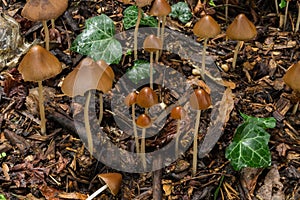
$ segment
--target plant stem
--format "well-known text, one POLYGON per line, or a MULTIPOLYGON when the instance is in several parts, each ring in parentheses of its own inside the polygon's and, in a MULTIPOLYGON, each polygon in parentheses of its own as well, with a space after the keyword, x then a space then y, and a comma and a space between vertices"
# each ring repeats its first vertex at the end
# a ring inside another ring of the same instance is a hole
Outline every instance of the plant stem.
POLYGON ((106 185, 103 186, 96 191, 85 200, 92 200, 94 198, 103 191, 109 187, 106 185))
POLYGON ((132 104, 132 118, 133 128, 135 140, 136 149, 136 153, 137 153, 141 152, 139 150, 139 142, 138 137, 136 124, 135 119, 135 104, 132 104))
POLYGON ((99 95, 99 115, 98 120, 99 126, 101 124, 103 117, 103 95, 101 92, 99 95))
POLYGON ((49 30, 47 25, 47 21, 45 20, 42 21, 42 22, 45 34, 45 40, 46 46, 45 44, 46 50, 50 51, 49 50, 49 30))
POLYGON ((163 48, 164 50, 164 35, 166 20, 166 16, 163 16, 162 20, 162 24, 160 36, 161 41, 162 45, 161 49, 162 48, 160 51, 160 56, 162 53, 163 48))
POLYGON ((295 31, 296 33, 299 29, 300 19, 300 3, 297 3, 298 7, 298 15, 296 24, 295 31))
POLYGON ((279 14, 278 1, 279 0, 275 0, 275 4, 276 12, 277 16, 279 14))
POLYGON ((89 106, 91 95, 91 91, 88 91, 88 92, 85 103, 84 112, 84 120, 85 128, 87 137, 88 147, 88 151, 90 152, 91 158, 93 154, 93 142, 92 135, 90 127, 89 116, 89 106))
POLYGON ((145 149, 145 142, 146 132, 146 128, 143 128, 142 131, 141 146, 141 153, 142 163, 145 170, 146 168, 146 164, 145 149))
POLYGON ((198 143, 197 139, 198 141, 198 134, 200 122, 201 112, 201 110, 197 110, 197 114, 195 128, 194 132, 193 149, 193 155, 192 172, 192 176, 195 176, 197 171, 197 155, 198 143))
POLYGON ((55 19, 51 19, 51 25, 52 29, 55 29, 55 19))
POLYGON ((150 52, 150 66, 149 70, 150 82, 150 88, 153 89, 153 52, 150 52))
POLYGON ((41 130, 41 134, 44 135, 46 134, 46 125, 45 112, 44 105, 43 90, 42 81, 38 81, 38 87, 39 101, 39 105, 40 117, 41 121, 40 124, 41 130))
POLYGON ((142 15, 142 8, 138 7, 138 17, 137 19, 135 28, 134 33, 134 60, 137 60, 138 59, 137 52, 137 44, 138 30, 140 23, 142 15))
POLYGON ((176 131, 175 142, 175 156, 178 157, 179 155, 178 144, 179 146, 179 141, 180 127, 180 121, 178 118, 177 123, 176 131))
POLYGON ((225 23, 227 23, 228 19, 228 6, 229 0, 226 0, 225 11, 225 23))
POLYGON ((289 5, 289 0, 287 0, 286 3, 285 13, 284 20, 284 25, 283 29, 285 32, 287 20, 288 9, 289 5))
POLYGON ((206 51, 208 38, 205 38, 203 47, 202 58, 202 63, 201 76, 203 80, 204 82, 205 80, 205 67, 206 63, 205 61, 206 51))
POLYGON ((239 50, 243 42, 244 41, 238 41, 237 45, 236 46, 234 51, 234 55, 232 64, 232 68, 235 69, 236 66, 237 56, 239 52, 239 50))
MULTIPOLYGON (((161 34, 160 31, 161 31, 160 26, 161 25, 160 21, 160 17, 158 17, 158 21, 157 32, 157 36, 159 39, 161 34)), ((159 51, 160 50, 156 51, 155 59, 156 63, 158 63, 159 57, 159 51)))

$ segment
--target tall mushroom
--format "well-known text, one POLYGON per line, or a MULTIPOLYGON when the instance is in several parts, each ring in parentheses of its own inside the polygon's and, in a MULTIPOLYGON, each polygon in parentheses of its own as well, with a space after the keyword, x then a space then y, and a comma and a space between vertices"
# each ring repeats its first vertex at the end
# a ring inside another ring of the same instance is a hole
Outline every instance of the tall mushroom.
POLYGON ((49 32, 47 24, 47 20, 54 19, 58 17, 62 14, 64 13, 68 6, 68 0, 27 0, 27 1, 21 13, 22 16, 32 21, 42 21, 42 22, 44 29, 45 35, 46 49, 49 50, 49 32))
POLYGON ((198 135, 199 127, 200 123, 201 111, 202 110, 208 109, 211 105, 211 99, 209 94, 203 89, 195 89, 189 100, 191 108, 197 110, 197 114, 194 132, 193 151, 193 158, 192 171, 192 175, 195 176, 196 175, 197 167, 197 157, 198 139, 198 135))
POLYGON ((234 54, 232 65, 233 69, 235 68, 236 64, 237 57, 239 50, 243 43, 243 41, 247 41, 253 39, 257 34, 256 28, 252 22, 243 14, 239 14, 234 20, 228 27, 226 33, 227 37, 233 40, 237 40, 238 42, 235 49, 234 54))
POLYGON ((89 106, 91 95, 91 90, 93 89, 101 91, 105 93, 109 91, 112 87, 113 78, 113 74, 112 70, 108 65, 103 68, 92 59, 87 57, 82 60, 71 73, 67 75, 62 84, 61 88, 63 93, 71 97, 78 96, 76 95, 84 96, 85 93, 88 92, 85 102, 84 113, 84 121, 86 133, 87 135, 88 149, 92 157, 93 151, 93 142, 89 119, 89 106))
POLYGON ((122 175, 119 173, 107 173, 105 174, 100 174, 98 175, 99 179, 106 183, 105 184, 105 185, 100 188, 87 198, 86 200, 91 200, 101 193, 103 191, 108 188, 112 194, 112 195, 116 196, 120 189, 120 188, 122 181, 122 175))
POLYGON ((193 32, 197 37, 205 39, 204 40, 204 42, 202 56, 202 68, 200 72, 203 80, 205 79, 204 73, 205 71, 205 57, 207 45, 207 42, 208 38, 212 38, 219 34, 221 30, 219 25, 210 15, 206 15, 199 20, 197 22, 194 26, 193 28, 193 32))
POLYGON ((183 107, 181 106, 178 106, 174 107, 171 111, 171 115, 170 113, 171 118, 174 118, 172 119, 177 120, 176 132, 175 141, 175 156, 179 156, 178 151, 179 138, 180 128, 180 123, 181 119, 183 119, 186 115, 186 113, 183 107))
POLYGON ((292 89, 295 94, 297 98, 297 102, 294 107, 292 113, 293 115, 296 114, 296 113, 298 109, 300 98, 300 76, 299 78, 300 70, 300 61, 290 66, 283 77, 283 81, 292 89))
POLYGON ((44 105, 43 90, 42 81, 50 78, 55 76, 61 72, 62 66, 58 59, 52 54, 49 51, 38 45, 33 45, 35 46, 31 47, 20 63, 18 69, 21 74, 22 74, 24 81, 29 81, 38 82, 39 105, 40 114, 41 122, 40 127, 41 125, 41 133, 44 134, 46 133, 46 121, 45 116, 44 105))
POLYGON ((150 34, 152 35, 147 36, 144 41, 143 46, 144 50, 150 53, 150 66, 149 70, 150 82, 150 88, 153 89, 153 52, 157 51, 161 49, 162 49, 162 43, 160 39, 154 35, 150 34))

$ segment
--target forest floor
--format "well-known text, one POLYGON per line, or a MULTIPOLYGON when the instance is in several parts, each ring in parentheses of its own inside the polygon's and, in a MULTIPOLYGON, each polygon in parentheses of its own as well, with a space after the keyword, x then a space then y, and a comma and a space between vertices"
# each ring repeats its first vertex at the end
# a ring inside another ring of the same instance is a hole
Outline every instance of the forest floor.
MULTIPOLYGON (((173 92, 168 86, 182 81, 186 84, 205 84, 198 81, 199 76, 192 71, 201 61, 201 39, 197 42, 192 30, 193 26, 199 18, 201 12, 210 13, 221 26, 222 33, 208 41, 207 53, 212 60, 207 68, 208 74, 205 80, 211 92, 213 104, 212 108, 202 112, 198 138, 199 142, 199 155, 196 175, 192 176, 193 145, 189 145, 178 159, 161 169, 154 172, 137 173, 110 166, 101 161, 100 154, 111 153, 99 147, 92 158, 81 139, 85 137, 73 121, 73 114, 83 110, 80 100, 74 103, 71 98, 63 94, 60 88, 63 80, 85 56, 70 50, 71 44, 83 30, 86 20, 97 15, 104 14, 114 21, 117 34, 125 31, 123 23, 123 11, 129 6, 135 4, 131 1, 116 1, 106 0, 82 1, 70 1, 67 11, 55 21, 58 32, 52 39, 50 46, 51 52, 63 63, 63 70, 59 75, 43 82, 45 89, 47 128, 47 135, 41 135, 39 126, 38 101, 36 91, 37 84, 23 81, 16 65, 2 68, 0 78, 1 87, 0 92, 0 193, 7 199, 85 199, 104 184, 97 178, 100 173, 119 172, 123 177, 121 189, 115 197, 107 190, 94 199, 255 199, 282 199, 296 200, 300 199, 300 110, 293 116, 292 110, 296 97, 290 88, 284 83, 282 78, 289 66, 300 61, 300 34, 294 32, 298 11, 296 3, 291 0, 285 30, 282 21, 286 9, 280 9, 277 15, 273 1, 229 1, 228 23, 225 22, 223 1, 215 1, 216 7, 196 7, 197 0, 186 0, 193 11, 193 16, 187 25, 167 16, 166 33, 170 38, 166 40, 166 45, 176 46, 176 41, 185 41, 183 36, 187 36, 192 45, 180 46, 172 52, 164 51, 158 63, 173 69, 183 75, 184 79, 172 80, 172 71, 167 72, 171 80, 165 82, 167 87, 155 86, 156 93, 165 92, 164 103, 168 106, 181 97, 180 91, 173 92), (231 142, 236 129, 243 121, 240 112, 255 117, 275 117, 277 127, 266 130, 270 135, 269 147, 271 154, 271 166, 263 168, 245 168, 239 171, 234 170, 225 156, 225 151, 231 142), (236 41, 226 39, 225 30, 238 13, 244 13, 257 27, 257 37, 244 43, 238 56, 237 66, 234 70, 231 66, 236 41), (196 54, 190 58, 190 47, 196 54), (199 45, 199 52, 192 47, 199 45)), ((127 109, 119 105, 121 99, 127 95, 135 85, 120 80, 133 65, 133 55, 124 53, 119 64, 111 64, 115 77, 113 89, 104 96, 104 113, 101 129, 115 145, 128 151, 134 151, 134 139, 127 133, 132 131, 130 127, 120 128, 115 116, 127 109)), ((44 35, 41 22, 30 22, 20 15, 26 1, 10 0, 1 0, 0 11, 14 18, 20 25, 20 34, 27 43, 37 42, 43 45, 44 35)), ((159 130, 159 134, 146 139, 146 149, 154 151, 160 149, 174 139, 176 131, 176 122, 167 115, 164 127, 159 130)), ((149 59, 149 54, 139 49, 139 58, 149 59)), ((121 117, 124 123, 130 122, 130 118, 126 116, 121 117)), ((104 158, 120 159, 109 154, 104 158)), ((145 7, 143 12, 148 13, 150 7, 145 7)), ((170 0, 171 6, 179 1, 170 0)), ((158 74, 163 72, 157 67, 158 74)), ((98 102, 95 107, 98 113, 98 102)), ((195 123, 192 116, 191 124, 195 123)), ((158 80, 163 77, 155 76, 158 80)), ((138 113, 144 111, 139 108, 138 113)))

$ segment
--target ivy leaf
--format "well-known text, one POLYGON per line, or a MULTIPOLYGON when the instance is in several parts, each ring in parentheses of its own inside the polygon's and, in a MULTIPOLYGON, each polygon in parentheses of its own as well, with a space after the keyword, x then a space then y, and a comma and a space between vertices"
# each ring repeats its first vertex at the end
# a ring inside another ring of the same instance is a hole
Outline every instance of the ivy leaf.
POLYGON ((260 118, 249 116, 245 114, 240 112, 241 115, 246 123, 253 123, 258 125, 259 126, 260 126, 265 129, 270 128, 274 128, 276 125, 276 119, 272 117, 266 118, 260 118))
POLYGON ((236 133, 231 144, 227 147, 225 155, 227 159, 228 159, 235 170, 239 170, 244 167, 250 167, 257 168, 270 166, 271 162, 271 156, 270 151, 268 147, 268 143, 271 136, 261 127, 251 123, 246 123, 243 129, 239 129, 236 133))
POLYGON ((189 22, 192 16, 192 13, 187 3, 183 2, 179 2, 171 6, 172 10, 169 16, 175 19, 177 19, 178 17, 179 21, 180 21, 185 24, 185 23, 189 22))
MULTIPOLYGON (((129 7, 125 9, 123 15, 124 13, 123 24, 125 29, 129 29, 130 28, 135 27, 138 16, 138 7, 136 6, 129 6, 129 7)), ((157 25, 157 21, 154 17, 150 16, 144 15, 144 13, 142 13, 142 18, 140 22, 140 25, 145 26, 156 27, 157 25)))
POLYGON ((139 81, 144 79, 149 78, 149 73, 150 63, 148 61, 144 60, 137 60, 134 62, 134 66, 126 73, 128 78, 129 78, 133 83, 138 84, 139 81))
POLYGON ((210 0, 209 3, 210 6, 216 7, 216 6, 213 0, 210 0))
POLYGON ((85 28, 81 34, 79 34, 72 44, 71 50, 80 53, 80 54, 89 56, 95 60, 100 60, 100 59, 104 60, 109 64, 113 63, 117 64, 120 60, 122 55, 122 47, 119 41, 114 38, 115 32, 115 28, 114 23, 107 15, 101 14, 103 15, 93 17, 87 20, 86 23, 85 28))
POLYGON ((286 7, 286 3, 287 5, 286 0, 281 0, 280 4, 279 5, 280 8, 282 8, 286 7))

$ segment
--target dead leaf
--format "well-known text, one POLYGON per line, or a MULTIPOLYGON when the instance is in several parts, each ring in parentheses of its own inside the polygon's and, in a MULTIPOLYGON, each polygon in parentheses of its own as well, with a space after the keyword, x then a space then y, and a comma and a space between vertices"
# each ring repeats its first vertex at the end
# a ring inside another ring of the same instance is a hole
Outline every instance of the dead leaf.
POLYGON ((256 185, 257 184, 257 180, 262 171, 262 169, 256 168, 250 168, 246 167, 241 170, 241 184, 247 196, 252 196, 256 185))
POLYGON ((172 189, 172 185, 168 184, 164 184, 163 186, 163 190, 164 190, 166 196, 167 196, 171 195, 172 189))
POLYGON ((280 143, 280 144, 276 146, 276 150, 280 156, 281 156, 285 157, 286 155, 286 151, 290 149, 289 145, 288 145, 284 143, 280 143))
POLYGON ((80 193, 76 192, 69 193, 63 192, 59 193, 58 196, 59 198, 68 199, 72 199, 72 200, 76 199, 81 200, 85 200, 88 196, 85 194, 80 193))
POLYGON ((6 163, 2 163, 2 169, 5 179, 5 180, 9 181, 10 179, 10 177, 8 171, 9 173, 9 168, 7 164, 6 163))

